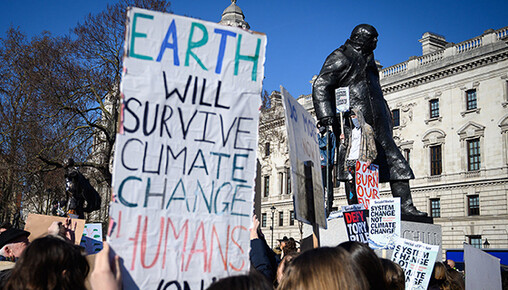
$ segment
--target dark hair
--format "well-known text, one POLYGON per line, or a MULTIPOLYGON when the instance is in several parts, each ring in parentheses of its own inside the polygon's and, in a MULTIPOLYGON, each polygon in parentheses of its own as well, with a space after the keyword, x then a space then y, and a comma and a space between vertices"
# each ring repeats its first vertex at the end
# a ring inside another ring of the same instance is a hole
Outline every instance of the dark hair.
POLYGON ((380 260, 383 268, 387 289, 392 290, 405 290, 405 274, 403 270, 400 265, 388 259, 381 258, 380 260))
POLYGON ((373 250, 367 245, 362 243, 349 241, 342 243, 337 247, 343 248, 350 253, 352 259, 360 268, 369 282, 370 289, 378 289, 380 290, 387 289, 384 276, 383 275, 383 268, 380 260, 373 250))
POLYGON ((47 236, 35 240, 27 247, 17 262, 7 283, 5 289, 85 289, 85 279, 88 274, 90 268, 86 259, 82 254, 80 248, 59 238, 51 236, 47 236))
POLYGON ((269 281, 263 276, 255 272, 252 272, 247 275, 240 275, 223 278, 211 284, 206 290, 225 290, 229 289, 234 290, 272 290, 273 288, 269 281))

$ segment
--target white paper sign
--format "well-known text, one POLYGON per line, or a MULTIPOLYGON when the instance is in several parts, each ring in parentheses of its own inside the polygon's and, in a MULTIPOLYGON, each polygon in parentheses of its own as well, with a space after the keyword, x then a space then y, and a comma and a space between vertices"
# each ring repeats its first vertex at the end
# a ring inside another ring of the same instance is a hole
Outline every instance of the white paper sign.
POLYGON ((113 221, 108 235, 113 249, 122 257, 124 268, 124 288, 157 289, 204 289, 216 278, 244 273, 249 270, 249 228, 252 218, 260 100, 266 42, 266 35, 180 16, 133 8, 128 11, 123 78, 121 83, 122 105, 120 133, 116 140, 113 182, 114 198, 110 208, 110 216, 113 221))
POLYGON ((439 248, 437 245, 430 245, 419 242, 408 240, 401 237, 396 243, 391 260, 399 264, 405 272, 405 285, 406 289, 426 290, 428 286, 439 248))
POLYGON ((401 220, 400 197, 391 198, 375 199, 370 201, 369 219, 370 223, 369 234, 369 246, 374 249, 393 249, 397 240, 401 235, 401 220))
POLYGON ((316 124, 315 120, 307 110, 306 110, 281 86, 282 97, 286 118, 286 126, 288 134, 288 139, 291 173, 291 180, 294 197, 295 215, 297 220, 310 224, 317 224, 326 229, 325 207, 319 148, 316 124))
POLYGON ((339 113, 343 113, 349 111, 350 106, 349 87, 340 87, 335 90, 336 106, 336 112, 339 113))

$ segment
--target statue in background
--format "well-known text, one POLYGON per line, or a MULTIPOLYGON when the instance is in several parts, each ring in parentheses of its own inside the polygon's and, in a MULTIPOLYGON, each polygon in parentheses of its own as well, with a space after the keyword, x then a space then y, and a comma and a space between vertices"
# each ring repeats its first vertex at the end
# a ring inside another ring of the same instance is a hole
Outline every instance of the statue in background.
POLYGON ((70 196, 67 205, 67 214, 72 217, 71 214, 80 219, 84 219, 84 212, 90 213, 91 212, 100 209, 101 202, 101 198, 97 191, 92 186, 89 182, 79 171, 74 165, 74 161, 71 157, 64 161, 65 175, 65 186, 67 195, 70 196))
MULTIPOLYGON (((349 87, 350 107, 355 108, 363 115, 365 122, 373 128, 377 152, 377 156, 373 163, 379 166, 379 176, 380 182, 389 182, 393 196, 401 198, 401 211, 403 215, 426 216, 427 214, 416 209, 413 203, 409 183, 409 179, 414 179, 414 175, 410 167, 393 140, 393 126, 391 112, 383 96, 379 80, 379 74, 373 52, 377 45, 378 33, 372 25, 362 24, 355 27, 346 43, 329 55, 323 65, 319 75, 314 81, 312 95, 317 118, 321 125, 331 126, 336 136, 341 136, 340 122, 336 113, 335 88, 349 87)), ((339 178, 342 182, 347 180, 347 173, 343 170, 345 158, 343 150, 339 150, 339 178)), ((349 138, 351 127, 345 127, 344 137, 349 138)))

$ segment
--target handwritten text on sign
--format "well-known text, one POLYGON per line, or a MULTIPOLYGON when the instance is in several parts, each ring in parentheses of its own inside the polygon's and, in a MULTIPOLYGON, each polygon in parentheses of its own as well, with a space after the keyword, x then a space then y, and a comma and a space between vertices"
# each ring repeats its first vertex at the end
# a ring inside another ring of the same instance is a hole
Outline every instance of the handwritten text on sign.
POLYGON ((266 41, 266 36, 234 28, 183 17, 134 8, 129 10, 122 84, 122 122, 115 149, 114 180, 114 200, 109 213, 116 224, 110 234, 112 246, 123 258, 128 278, 123 281, 144 289, 179 285, 183 288, 198 289, 209 284, 215 278, 248 270, 249 229, 252 212, 260 97, 266 41))
POLYGON ((358 161, 356 163, 356 174, 355 178, 357 198, 359 203, 364 205, 366 209, 369 209, 369 203, 371 199, 379 199, 379 175, 378 166, 373 164, 368 167, 366 162, 358 161))

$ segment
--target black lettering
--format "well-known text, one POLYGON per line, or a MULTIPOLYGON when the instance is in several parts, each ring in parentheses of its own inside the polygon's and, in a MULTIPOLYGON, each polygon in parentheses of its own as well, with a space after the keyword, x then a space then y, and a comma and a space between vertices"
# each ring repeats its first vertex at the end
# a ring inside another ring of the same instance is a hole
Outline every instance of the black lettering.
POLYGON ((129 112, 133 117, 135 121, 135 125, 134 128, 127 128, 124 120, 123 126, 124 130, 129 133, 132 133, 137 131, 139 127, 139 119, 137 115, 136 115, 134 111, 133 112, 129 106, 129 105, 131 101, 137 102, 140 105, 138 106, 142 106, 142 103, 136 99, 135 98, 131 98, 125 102, 125 105, 124 112, 129 112))

